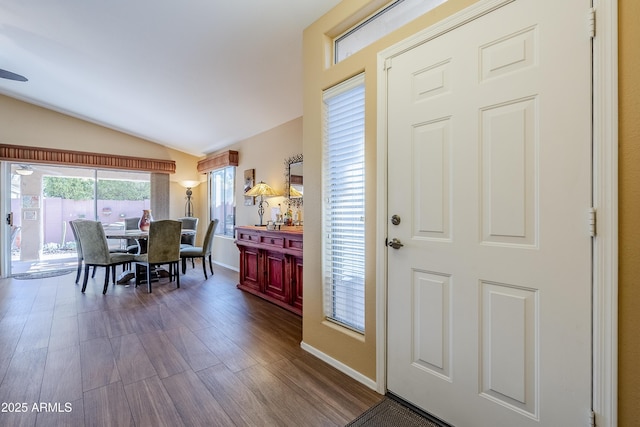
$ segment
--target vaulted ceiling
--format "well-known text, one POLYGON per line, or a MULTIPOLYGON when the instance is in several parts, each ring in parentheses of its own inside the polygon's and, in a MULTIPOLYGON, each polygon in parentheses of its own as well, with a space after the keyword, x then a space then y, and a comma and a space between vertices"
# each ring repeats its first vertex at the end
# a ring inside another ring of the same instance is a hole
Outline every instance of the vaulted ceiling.
POLYGON ((85 0, 0 0, 0 68, 27 77, 26 82, 0 78, 0 93, 168 146, 195 155, 204 154, 272 128, 302 115, 302 31, 341 0, 134 0, 89 1, 85 0))

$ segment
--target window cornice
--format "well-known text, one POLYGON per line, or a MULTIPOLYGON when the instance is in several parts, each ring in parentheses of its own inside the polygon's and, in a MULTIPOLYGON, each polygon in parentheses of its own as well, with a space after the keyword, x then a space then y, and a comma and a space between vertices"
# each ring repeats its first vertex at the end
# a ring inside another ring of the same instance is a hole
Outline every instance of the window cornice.
POLYGON ((93 167, 93 168, 127 170, 144 171, 160 173, 175 173, 176 167, 175 161, 158 159, 133 157, 110 154, 75 151, 36 147, 21 146, 0 144, 0 160, 18 161, 22 162, 31 163, 59 164, 63 165, 93 167))
POLYGON ((211 155, 202 160, 198 161, 197 168, 198 173, 207 173, 213 170, 221 168, 228 166, 238 166, 239 162, 239 156, 238 151, 229 150, 213 155, 211 155))

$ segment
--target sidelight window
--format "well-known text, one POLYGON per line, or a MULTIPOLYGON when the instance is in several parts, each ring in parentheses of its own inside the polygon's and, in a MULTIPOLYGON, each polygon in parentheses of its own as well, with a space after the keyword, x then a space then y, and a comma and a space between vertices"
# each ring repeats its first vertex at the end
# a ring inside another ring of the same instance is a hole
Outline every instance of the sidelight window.
POLYGON ((323 168, 323 233, 324 237, 323 248, 324 309, 326 318, 360 332, 364 332, 365 242, 365 171, 364 144, 365 104, 364 73, 325 91, 323 97, 324 105, 323 168))

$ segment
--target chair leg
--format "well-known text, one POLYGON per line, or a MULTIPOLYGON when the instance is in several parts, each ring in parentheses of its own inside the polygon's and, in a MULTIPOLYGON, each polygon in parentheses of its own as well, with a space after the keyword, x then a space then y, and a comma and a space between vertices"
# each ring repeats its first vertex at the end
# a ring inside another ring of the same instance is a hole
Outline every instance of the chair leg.
POLYGON ((82 290, 80 290, 84 293, 86 289, 87 285, 88 278, 89 276, 89 272, 90 266, 86 265, 85 267, 85 271, 84 276, 82 290))
MULTIPOLYGON (((208 258, 209 261, 209 265, 211 273, 211 275, 215 275, 214 274, 212 263, 212 257, 210 254, 208 258)), ((203 257, 203 261, 204 263, 204 259, 203 257)))
POLYGON ((136 263, 135 266, 135 286, 136 288, 140 285, 141 281, 141 272, 142 270, 140 264, 136 263))
MULTIPOLYGON (((176 280, 177 284, 177 288, 180 288, 180 275, 178 263, 176 260, 175 264, 176 280)), ((173 264, 174 263, 170 264, 173 265, 173 264)))
POLYGON ((82 269, 82 263, 80 260, 78 263, 76 279, 75 278, 75 283, 78 284, 79 282, 80 277, 82 269))
POLYGON ((93 269, 93 271, 91 277, 94 278, 95 276, 97 267, 94 264, 93 269))
POLYGON ((106 266, 105 271, 105 276, 103 290, 103 295, 107 293, 108 285, 109 283, 110 269, 111 271, 110 266, 106 266))
POLYGON ((195 264, 193 256, 191 259, 192 264, 192 268, 195 268, 195 264))
POLYGON ((147 264, 146 267, 147 270, 146 273, 147 282, 148 290, 149 293, 152 293, 151 276, 151 264, 147 264))
POLYGON ((205 278, 206 281, 208 278, 207 274, 207 270, 206 265, 205 258, 203 255, 202 260, 202 265, 205 278))
POLYGON ((186 258, 181 258, 182 266, 182 274, 185 274, 186 272, 186 258))

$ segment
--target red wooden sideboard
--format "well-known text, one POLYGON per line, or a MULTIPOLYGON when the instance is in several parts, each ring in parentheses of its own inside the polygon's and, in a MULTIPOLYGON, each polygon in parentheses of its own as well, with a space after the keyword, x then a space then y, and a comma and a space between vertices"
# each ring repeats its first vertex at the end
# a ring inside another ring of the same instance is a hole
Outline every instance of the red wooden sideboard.
POLYGON ((240 251, 240 270, 238 288, 256 295, 280 306, 298 315, 302 315, 303 263, 303 234, 302 227, 285 227, 280 230, 268 230, 264 227, 248 226, 237 226, 236 231, 236 244, 240 251))

